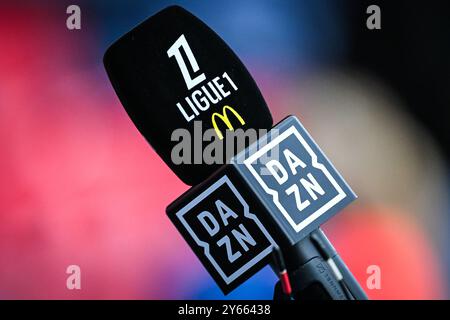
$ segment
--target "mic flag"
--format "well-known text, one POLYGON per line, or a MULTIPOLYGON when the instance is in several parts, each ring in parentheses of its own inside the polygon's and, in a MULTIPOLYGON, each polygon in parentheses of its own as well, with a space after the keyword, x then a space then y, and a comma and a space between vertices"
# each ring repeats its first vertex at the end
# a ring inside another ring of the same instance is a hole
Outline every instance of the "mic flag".
POLYGON ((281 247, 289 248, 303 239, 356 198, 354 193, 303 127, 296 117, 290 116, 278 124, 265 136, 232 158, 230 164, 225 165, 207 180, 199 185, 190 189, 170 205, 166 211, 172 221, 223 291, 227 293, 251 276, 265 264, 272 250, 270 246, 275 243, 281 247))
MULTIPOLYGON (((200 20, 179 6, 170 6, 146 20, 122 37, 109 47, 104 57, 104 64, 111 82, 123 106, 138 129, 159 155, 177 176, 188 185, 194 185, 204 180, 229 159, 206 165, 191 158, 186 161, 174 161, 172 153, 179 142, 180 129, 194 137, 195 122, 201 121, 202 131, 210 130, 214 132, 213 138, 225 149, 227 138, 225 131, 248 128, 269 130, 272 126, 272 117, 262 96, 252 77, 239 59, 220 37, 200 20)), ((200 138, 190 145, 190 154, 202 156, 205 145, 200 138)))

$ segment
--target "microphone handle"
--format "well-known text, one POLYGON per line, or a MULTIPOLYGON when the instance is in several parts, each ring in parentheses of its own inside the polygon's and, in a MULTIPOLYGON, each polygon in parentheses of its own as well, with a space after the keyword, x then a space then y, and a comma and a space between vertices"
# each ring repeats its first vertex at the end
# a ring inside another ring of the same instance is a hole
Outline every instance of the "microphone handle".
POLYGON ((360 284, 356 279, 330 242, 324 233, 321 228, 319 228, 310 235, 313 237, 317 237, 325 244, 329 257, 331 257, 341 274, 342 274, 343 280, 345 284, 353 296, 357 300, 368 300, 368 296, 363 289, 360 284))
MULTIPOLYGON (((296 300, 368 300, 367 296, 364 291, 354 277, 320 228, 319 228, 301 241, 294 245, 288 248, 281 248, 292 287, 292 293, 291 297, 296 300)), ((274 300, 280 299, 285 300, 290 298, 285 296, 282 290, 280 282, 275 285, 274 296, 274 300)))

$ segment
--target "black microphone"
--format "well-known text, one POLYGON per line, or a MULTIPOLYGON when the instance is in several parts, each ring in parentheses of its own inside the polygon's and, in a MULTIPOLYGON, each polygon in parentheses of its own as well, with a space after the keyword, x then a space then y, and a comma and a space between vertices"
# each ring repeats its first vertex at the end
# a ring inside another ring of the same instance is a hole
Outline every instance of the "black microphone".
POLYGON ((179 143, 179 138, 174 131, 178 128, 184 128, 193 135, 195 131, 203 132, 209 129, 217 133, 216 138, 219 148, 223 148, 227 142, 226 130, 234 130, 239 128, 270 129, 273 123, 272 117, 256 84, 240 60, 219 36, 200 20, 179 6, 170 6, 141 23, 110 46, 104 56, 104 64, 111 82, 122 104, 138 129, 159 155, 183 182, 189 185, 194 185, 204 180, 228 160, 225 150, 220 152, 224 155, 218 163, 203 164, 202 159, 204 144, 200 138, 185 153, 190 153, 186 161, 178 163, 172 159, 172 154, 179 143), (201 129, 195 124, 202 124, 201 129))
POLYGON ((274 247, 279 246, 286 262, 287 272, 296 281, 292 283, 293 298, 313 297, 337 299, 364 298, 364 293, 318 227, 357 197, 323 153, 296 117, 290 116, 272 128, 272 117, 253 79, 235 54, 209 27, 185 10, 172 5, 146 20, 113 44, 104 55, 105 66, 116 93, 138 129, 180 179, 194 186, 167 207, 167 214, 224 293, 228 293, 269 262, 274 247), (188 134, 190 143, 179 152, 180 141, 175 138, 188 134), (202 141, 203 135, 196 135, 200 125, 202 130, 213 132, 209 141, 202 141), (181 161, 187 154, 200 156, 197 162, 181 161), (203 163, 205 154, 213 155, 221 161, 203 163), (250 135, 257 129, 264 135, 250 135), (232 144, 232 155, 225 151, 232 144))

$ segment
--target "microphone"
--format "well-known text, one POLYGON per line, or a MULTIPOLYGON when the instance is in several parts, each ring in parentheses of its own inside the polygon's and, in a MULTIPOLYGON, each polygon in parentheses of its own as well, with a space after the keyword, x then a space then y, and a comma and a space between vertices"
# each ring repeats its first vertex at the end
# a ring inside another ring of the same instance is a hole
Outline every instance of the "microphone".
MULTIPOLYGON (((277 257, 284 257, 287 273, 282 270, 284 291, 296 299, 307 297, 339 299, 365 299, 365 294, 320 229, 320 225, 337 213, 357 197, 296 117, 289 116, 272 128, 272 117, 257 86, 243 64, 222 39, 201 21, 179 6, 171 6, 150 17, 118 40, 105 53, 104 64, 115 91, 134 124, 160 156, 182 181, 193 186, 166 208, 166 213, 221 289, 226 294, 241 284, 269 262, 274 248, 280 248, 277 257), (205 155, 214 156, 216 161, 204 161, 205 155), (197 155, 196 161, 189 161, 189 155, 197 155), (289 277, 294 280, 290 289, 289 277), (198 134, 204 127, 205 135, 198 134), (206 131, 211 135, 205 141, 206 131), (226 152, 231 144, 232 153, 226 152)), ((283 297, 278 284, 275 290, 275 297, 283 297)))
POLYGON ((280 247, 292 287, 291 294, 294 299, 364 299, 365 295, 320 229, 321 225, 357 197, 295 116, 290 116, 279 123, 264 136, 240 152, 203 182, 187 191, 166 208, 167 214, 224 293, 230 292, 266 264, 274 247, 280 247))
POLYGON ((241 61, 219 36, 200 20, 179 6, 171 6, 161 11, 143 22, 110 46, 104 56, 104 64, 110 80, 123 106, 138 129, 158 154, 178 177, 188 185, 194 185, 204 180, 230 158, 233 154, 226 158, 226 153, 223 149, 227 142, 226 129, 233 130, 240 128, 268 129, 272 127, 273 121, 267 106, 256 84, 241 61), (179 143, 177 128, 183 128, 193 135, 197 131, 211 131, 217 134, 218 153, 224 154, 222 159, 204 166, 201 159, 206 145, 199 139, 185 151, 191 155, 181 163, 173 162, 172 152, 179 143), (200 129, 196 124, 204 126, 200 129))

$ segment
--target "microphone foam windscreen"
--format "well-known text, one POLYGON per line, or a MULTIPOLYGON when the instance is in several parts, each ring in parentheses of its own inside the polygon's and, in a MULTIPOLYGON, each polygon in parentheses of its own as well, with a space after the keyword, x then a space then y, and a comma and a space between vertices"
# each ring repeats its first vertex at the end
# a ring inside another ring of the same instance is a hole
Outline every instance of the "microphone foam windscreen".
POLYGON ((182 181, 189 185, 200 183, 221 165, 220 161, 205 163, 203 159, 205 148, 214 141, 219 144, 223 155, 222 160, 228 160, 224 149, 227 141, 227 133, 240 129, 270 129, 272 125, 272 117, 256 84, 243 64, 222 39, 204 23, 181 7, 172 6, 163 10, 146 20, 122 37, 109 47, 104 57, 104 64, 111 82, 123 106, 138 129, 159 155, 182 181), (208 129, 213 133, 208 139, 202 136, 208 129))

